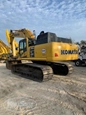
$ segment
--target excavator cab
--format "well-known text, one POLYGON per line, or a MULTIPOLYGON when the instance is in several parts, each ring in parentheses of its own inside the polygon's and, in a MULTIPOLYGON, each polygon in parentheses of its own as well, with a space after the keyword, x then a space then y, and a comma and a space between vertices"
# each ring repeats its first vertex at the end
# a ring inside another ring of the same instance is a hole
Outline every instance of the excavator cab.
POLYGON ((29 46, 32 46, 36 45, 36 40, 31 38, 29 38, 28 41, 28 43, 26 43, 26 39, 23 39, 19 41, 19 54, 21 55, 25 52, 27 51, 27 44, 29 48, 29 46))

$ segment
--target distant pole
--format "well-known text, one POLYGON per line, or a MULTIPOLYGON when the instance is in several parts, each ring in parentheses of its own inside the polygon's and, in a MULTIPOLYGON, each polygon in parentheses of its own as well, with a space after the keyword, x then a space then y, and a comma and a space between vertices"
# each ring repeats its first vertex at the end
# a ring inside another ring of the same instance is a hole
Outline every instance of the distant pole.
POLYGON ((36 33, 34 29, 33 32, 33 33, 36 39, 36 33))

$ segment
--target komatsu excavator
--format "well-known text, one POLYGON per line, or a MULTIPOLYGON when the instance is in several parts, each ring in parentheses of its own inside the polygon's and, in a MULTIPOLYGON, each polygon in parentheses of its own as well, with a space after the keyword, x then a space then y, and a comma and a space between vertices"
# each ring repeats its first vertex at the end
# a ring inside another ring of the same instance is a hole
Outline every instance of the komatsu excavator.
MULTIPOLYGON (((46 33, 43 31, 39 34, 36 39, 34 35, 30 30, 26 29, 21 29, 19 30, 10 30, 10 32, 8 32, 8 36, 11 42, 10 42, 12 47, 12 51, 13 57, 9 58, 6 62, 6 66, 9 70, 10 68, 13 73, 16 73, 28 76, 28 77, 34 79, 32 78, 42 81, 46 81, 53 78, 53 74, 58 74, 67 75, 72 72, 73 66, 67 61, 74 60, 78 59, 78 49, 77 45, 73 44, 69 39, 60 38, 55 35, 57 34, 50 32, 46 32, 46 33), (17 55, 16 51, 15 42, 15 38, 24 38, 19 41, 19 50, 17 55), (21 63, 21 60, 28 60, 33 62, 31 63, 21 63)), ((7 29, 6 32, 8 31, 7 29)))
POLYGON ((6 60, 8 56, 10 53, 10 47, 5 44, 1 39, 0 41, 0 60, 6 60))

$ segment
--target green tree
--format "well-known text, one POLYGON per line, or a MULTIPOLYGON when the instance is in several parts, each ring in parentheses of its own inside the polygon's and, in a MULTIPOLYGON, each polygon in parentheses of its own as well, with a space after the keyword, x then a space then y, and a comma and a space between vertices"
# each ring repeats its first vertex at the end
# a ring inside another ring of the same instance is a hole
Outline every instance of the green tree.
POLYGON ((82 45, 86 45, 86 41, 85 40, 81 40, 80 43, 82 45))
POLYGON ((79 42, 75 42, 75 44, 80 45, 80 43, 79 42))

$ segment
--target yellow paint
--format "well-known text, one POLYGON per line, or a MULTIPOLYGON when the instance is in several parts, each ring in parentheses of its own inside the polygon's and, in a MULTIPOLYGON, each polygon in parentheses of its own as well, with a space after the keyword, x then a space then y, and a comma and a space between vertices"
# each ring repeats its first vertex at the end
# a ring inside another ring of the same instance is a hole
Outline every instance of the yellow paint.
POLYGON ((53 61, 51 62, 56 61, 62 61, 73 60, 78 59, 78 54, 63 54, 62 56, 61 51, 62 50, 77 50, 78 52, 78 47, 74 44, 62 43, 54 42, 50 43, 42 44, 38 45, 29 47, 28 48, 27 52, 26 52, 21 56, 22 58, 19 59, 23 59, 23 56, 28 58, 24 58, 24 59, 29 60, 39 60, 42 61, 40 60, 47 61, 53 61), (34 57, 30 57, 30 48, 33 47, 34 47, 34 57), (56 57, 55 58, 55 53, 59 55, 56 57))
POLYGON ((10 49, 1 39, 0 41, 0 59, 6 59, 7 58, 7 54, 10 53, 10 49))
POLYGON ((41 44, 33 46, 28 46, 28 39, 30 38, 34 39, 34 34, 33 36, 32 32, 27 29, 22 29, 18 30, 14 30, 14 33, 9 33, 7 29, 6 31, 6 35, 9 43, 11 40, 12 44, 11 42, 12 48, 11 46, 13 56, 15 56, 20 53, 16 51, 15 50, 15 45, 13 44, 17 44, 15 42, 15 38, 14 40, 15 37, 20 38, 21 38, 21 37, 26 39, 26 42, 27 46, 26 44, 27 48, 26 46, 27 51, 21 54, 20 56, 18 55, 18 59, 23 60, 23 59, 26 60, 33 60, 44 61, 48 61, 52 62, 57 61, 61 61, 74 60, 78 59, 78 53, 77 51, 77 54, 61 54, 61 50, 76 50, 78 51, 78 49, 77 45, 68 43, 56 42, 52 42, 44 44, 41 44), (34 57, 31 57, 30 54, 30 49, 33 48, 34 48, 34 57), (57 56, 54 55, 56 54, 57 56))

